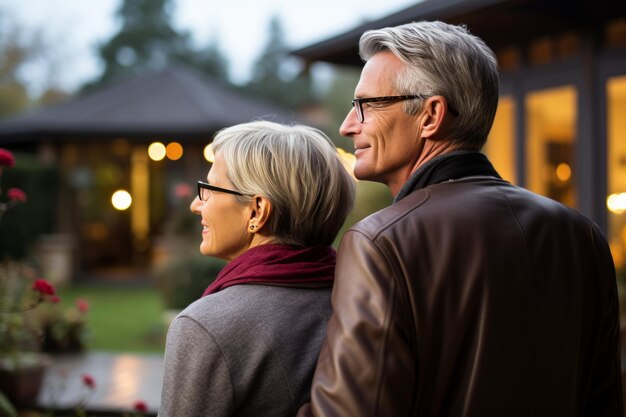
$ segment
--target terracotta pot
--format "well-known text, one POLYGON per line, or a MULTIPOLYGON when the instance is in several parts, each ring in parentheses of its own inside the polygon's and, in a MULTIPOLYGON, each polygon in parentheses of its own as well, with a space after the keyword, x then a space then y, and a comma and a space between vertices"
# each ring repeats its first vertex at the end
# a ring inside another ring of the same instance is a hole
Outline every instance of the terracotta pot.
POLYGON ((41 388, 46 367, 44 363, 29 365, 30 366, 14 369, 8 369, 0 368, 0 389, 16 407, 20 407, 36 405, 37 397, 41 388))

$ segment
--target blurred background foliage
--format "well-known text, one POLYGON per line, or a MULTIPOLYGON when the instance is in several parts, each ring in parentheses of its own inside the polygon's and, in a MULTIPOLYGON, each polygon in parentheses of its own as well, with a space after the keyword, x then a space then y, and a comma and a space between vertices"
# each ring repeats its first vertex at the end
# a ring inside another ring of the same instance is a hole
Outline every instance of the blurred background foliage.
POLYGON ((0 260, 11 259, 18 260, 28 257, 37 238, 40 234, 50 233, 54 227, 56 219, 56 199, 58 183, 58 176, 57 169, 53 166, 45 166, 38 162, 32 155, 24 154, 15 154, 16 164, 13 168, 4 171, 2 177, 2 185, 3 192, 0 196, 3 201, 7 198, 5 191, 14 187, 23 190, 26 194, 28 199, 26 204, 21 204, 5 213, 0 224, 0 260))

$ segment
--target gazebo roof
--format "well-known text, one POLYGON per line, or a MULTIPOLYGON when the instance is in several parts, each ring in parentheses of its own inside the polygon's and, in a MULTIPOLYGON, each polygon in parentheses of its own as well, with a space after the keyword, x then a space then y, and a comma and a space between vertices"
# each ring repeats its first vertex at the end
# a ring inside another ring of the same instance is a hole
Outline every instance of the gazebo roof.
POLYGON ((294 55, 302 57, 309 63, 321 61, 344 65, 361 66, 362 62, 358 55, 358 44, 360 36, 367 30, 399 25, 419 20, 439 20, 454 24, 465 24, 472 33, 482 38, 492 49, 526 43, 537 37, 551 35, 573 30, 597 30, 604 22, 626 16, 626 1, 594 0, 426 0, 379 19, 365 23, 329 39, 292 51, 294 55))
POLYGON ((212 80, 204 78, 192 70, 181 67, 171 67, 158 72, 150 72, 124 80, 116 84, 57 105, 36 109, 8 119, 0 120, 0 143, 15 143, 39 139, 43 137, 54 139, 80 136, 99 137, 113 137, 150 138, 175 135, 180 138, 206 138, 217 130, 230 125, 261 119, 287 123, 296 120, 296 115, 269 103, 248 96, 212 80))

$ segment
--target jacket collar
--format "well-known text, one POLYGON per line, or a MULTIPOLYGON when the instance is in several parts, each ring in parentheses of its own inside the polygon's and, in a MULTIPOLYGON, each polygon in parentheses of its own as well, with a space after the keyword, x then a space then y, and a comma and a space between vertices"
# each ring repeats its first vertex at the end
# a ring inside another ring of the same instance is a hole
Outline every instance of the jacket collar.
POLYGON ((394 203, 402 199, 412 192, 434 184, 470 176, 491 176, 502 179, 485 155, 476 151, 456 150, 434 158, 421 166, 411 175, 398 194, 394 199, 394 203))

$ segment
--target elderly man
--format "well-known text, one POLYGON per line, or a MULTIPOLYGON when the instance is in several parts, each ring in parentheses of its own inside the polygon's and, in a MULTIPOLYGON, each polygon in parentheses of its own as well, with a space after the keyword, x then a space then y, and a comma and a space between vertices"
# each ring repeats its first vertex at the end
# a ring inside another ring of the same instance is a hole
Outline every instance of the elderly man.
POLYGON ((395 198, 393 205, 368 217, 346 233, 340 245, 333 298, 334 311, 314 377, 311 400, 298 415, 361 417, 462 416, 622 416, 618 308, 614 267, 607 243, 596 226, 576 211, 504 181, 480 150, 486 140, 496 112, 499 81, 495 56, 485 43, 461 27, 438 22, 421 22, 366 32, 360 39, 360 53, 365 62, 351 108, 339 132, 353 139, 357 161, 354 170, 356 178, 386 183, 395 198))

